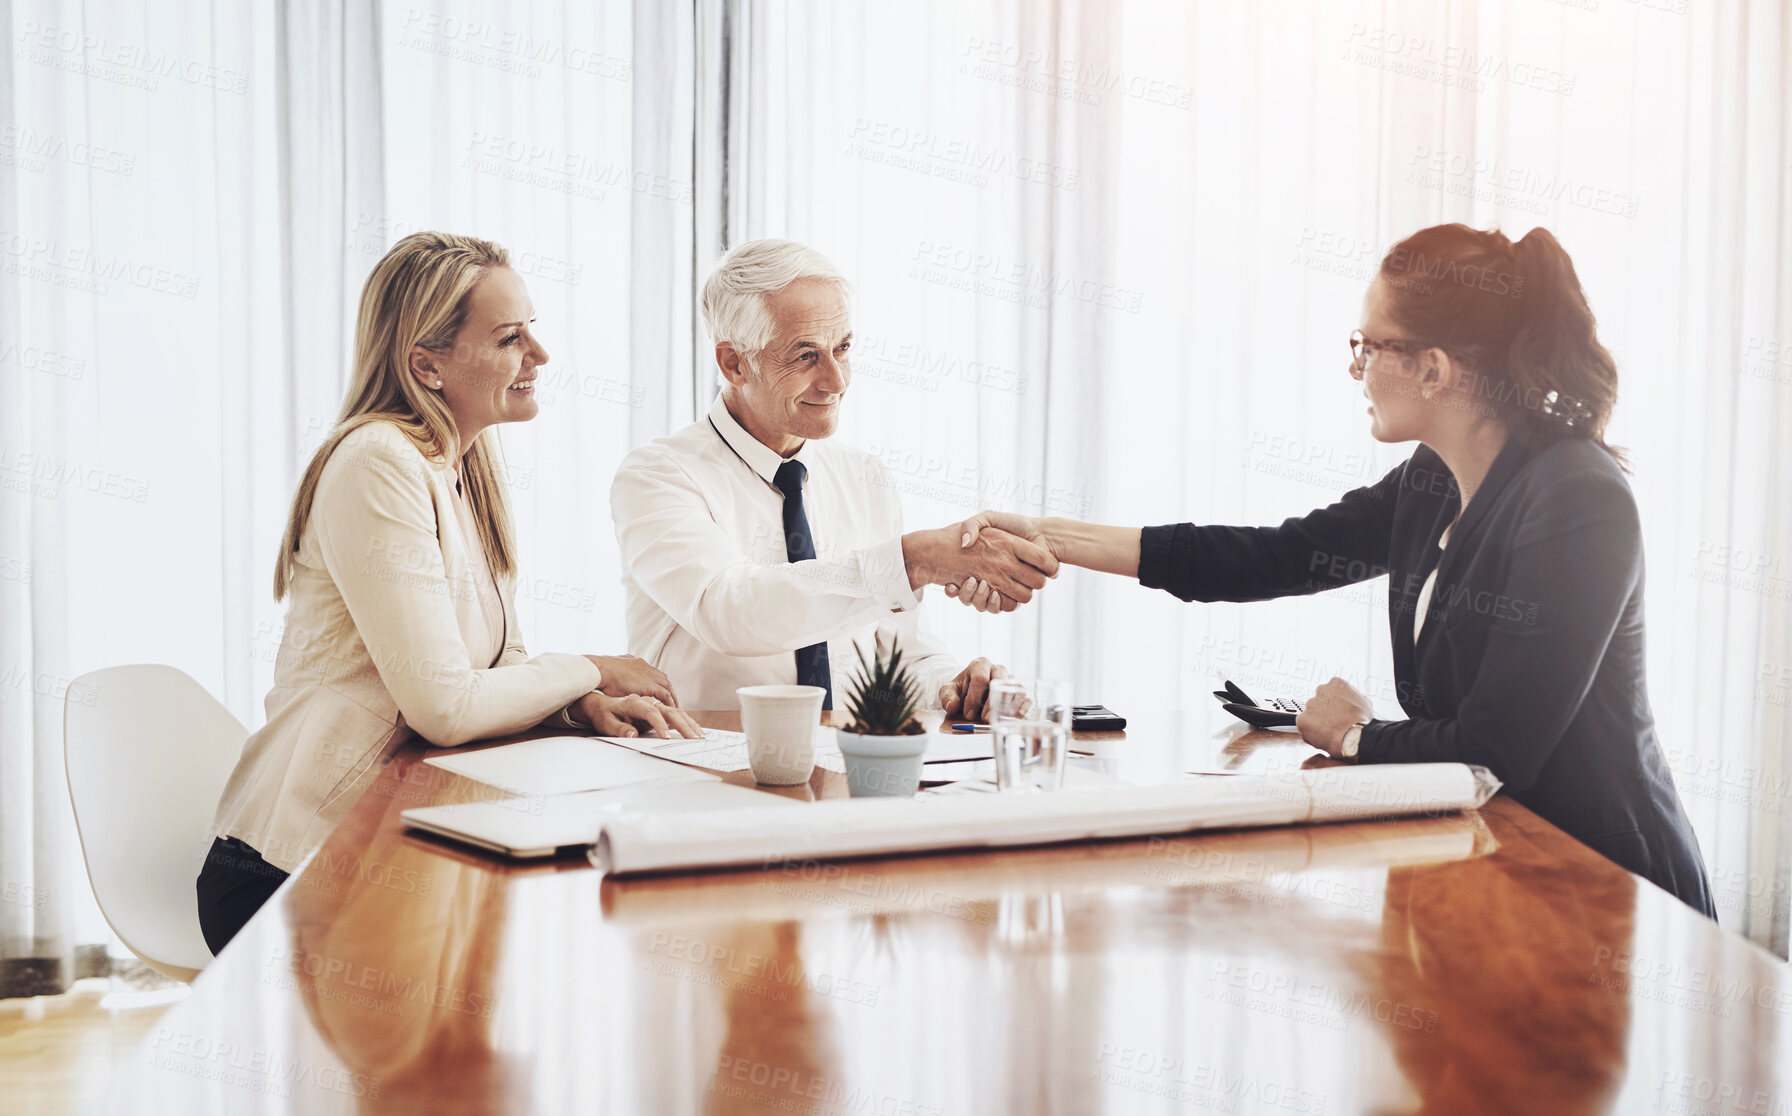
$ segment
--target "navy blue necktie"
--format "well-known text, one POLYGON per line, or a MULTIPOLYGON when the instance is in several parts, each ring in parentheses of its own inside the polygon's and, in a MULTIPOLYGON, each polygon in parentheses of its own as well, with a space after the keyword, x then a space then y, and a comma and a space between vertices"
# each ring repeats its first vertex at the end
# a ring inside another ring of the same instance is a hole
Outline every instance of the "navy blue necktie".
MULTIPOLYGON (((799 461, 789 460, 780 465, 774 477, 774 483, 784 495, 783 510, 783 525, 788 560, 792 562, 814 559, 816 554, 803 503, 803 488, 807 468, 799 461)), ((801 648, 796 651, 797 684, 819 686, 825 690, 822 709, 831 710, 831 671, 827 645, 823 642, 801 648)))

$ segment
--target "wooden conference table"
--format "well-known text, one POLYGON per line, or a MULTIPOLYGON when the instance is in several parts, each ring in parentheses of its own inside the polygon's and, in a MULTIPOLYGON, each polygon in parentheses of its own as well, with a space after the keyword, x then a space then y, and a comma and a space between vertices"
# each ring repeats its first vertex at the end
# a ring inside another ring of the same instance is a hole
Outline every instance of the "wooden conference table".
MULTIPOLYGON (((581 857, 521 867, 405 831, 399 816, 408 807, 489 796, 489 790, 419 762, 430 750, 414 747, 390 763, 339 829, 171 1009, 111 1084, 110 1110, 156 1112, 872 1113, 893 1116, 1024 1113, 1785 1113, 1792 1109, 1792 975, 1767 952, 1707 921, 1502 796, 1476 814, 637 879, 607 880, 581 857)), ((1294 769, 1317 755, 1287 734, 1246 731, 1217 709, 1135 718, 1128 733, 1082 736, 1095 765, 1127 779, 1168 779, 1185 770, 1250 772, 1294 769)), ((820 770, 798 796, 844 795, 844 776, 820 770)), ((704 725, 737 728, 735 714, 707 714, 704 725)))

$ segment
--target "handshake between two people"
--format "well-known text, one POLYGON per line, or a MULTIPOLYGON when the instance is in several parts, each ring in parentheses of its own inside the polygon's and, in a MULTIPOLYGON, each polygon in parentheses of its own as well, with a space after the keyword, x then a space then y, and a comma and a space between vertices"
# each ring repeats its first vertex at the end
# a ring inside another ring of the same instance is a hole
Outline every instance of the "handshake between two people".
POLYGON ((984 613, 1006 613, 1026 603, 1059 572, 1060 561, 1041 519, 1012 513, 984 511, 953 527, 909 533, 902 538, 903 550, 912 588, 918 591, 926 584, 940 584, 948 595, 984 613))
MULTIPOLYGON (((961 602, 986 613, 1009 612, 1030 600, 1059 570, 1059 560, 1046 533, 1044 520, 1004 512, 983 512, 955 526, 905 534, 900 543, 912 590, 936 583, 961 602)), ((691 739, 704 735, 702 729, 685 713, 666 673, 635 656, 585 656, 602 670, 602 687, 573 703, 563 714, 572 727, 586 728, 600 735, 669 737, 674 732, 691 739)), ((950 717, 980 715, 990 682, 1007 672, 981 657, 941 688, 939 699, 950 717)))
MULTIPOLYGON (((942 584, 947 594, 982 612, 1011 612, 1057 575, 1061 563, 1129 577, 1139 575, 1141 531, 1059 518, 1048 519, 985 510, 956 527, 904 537, 905 556, 910 538, 922 537, 915 551, 927 565, 910 558, 911 581, 917 589, 925 582, 942 584), (916 569, 930 571, 924 582, 916 569)), ((1370 699, 1343 678, 1332 678, 1307 699, 1295 725, 1302 739, 1333 758, 1344 758, 1343 747, 1348 730, 1376 718, 1370 699)), ((942 691, 942 704, 953 711, 955 699, 967 708, 981 708, 981 693, 986 692, 990 674, 1000 678, 1006 672, 979 659, 966 674, 982 669, 984 676, 942 691), (965 694, 980 683, 982 692, 965 694)))

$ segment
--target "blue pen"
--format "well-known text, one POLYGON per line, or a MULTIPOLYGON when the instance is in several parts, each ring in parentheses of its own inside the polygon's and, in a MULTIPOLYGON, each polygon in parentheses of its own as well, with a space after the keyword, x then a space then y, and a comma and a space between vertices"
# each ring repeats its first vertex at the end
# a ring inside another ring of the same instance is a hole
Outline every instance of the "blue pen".
POLYGON ((991 732, 990 726, 967 723, 955 723, 950 726, 954 731, 962 733, 991 732))

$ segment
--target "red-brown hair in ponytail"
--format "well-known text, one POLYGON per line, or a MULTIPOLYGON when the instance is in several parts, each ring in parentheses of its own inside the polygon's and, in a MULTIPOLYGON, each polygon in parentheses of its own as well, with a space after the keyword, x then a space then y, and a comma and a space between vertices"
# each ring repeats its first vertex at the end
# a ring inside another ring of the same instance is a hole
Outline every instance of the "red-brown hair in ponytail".
POLYGON ((1515 244, 1497 230, 1479 231, 1458 223, 1424 228, 1396 245, 1381 261, 1379 275, 1388 288, 1391 316, 1420 343, 1446 350, 1472 370, 1474 396, 1502 418, 1514 433, 1550 438, 1586 436, 1622 463, 1623 453, 1603 438, 1616 399, 1617 375, 1614 359, 1596 337, 1595 320, 1569 256, 1549 230, 1537 226, 1515 244))

